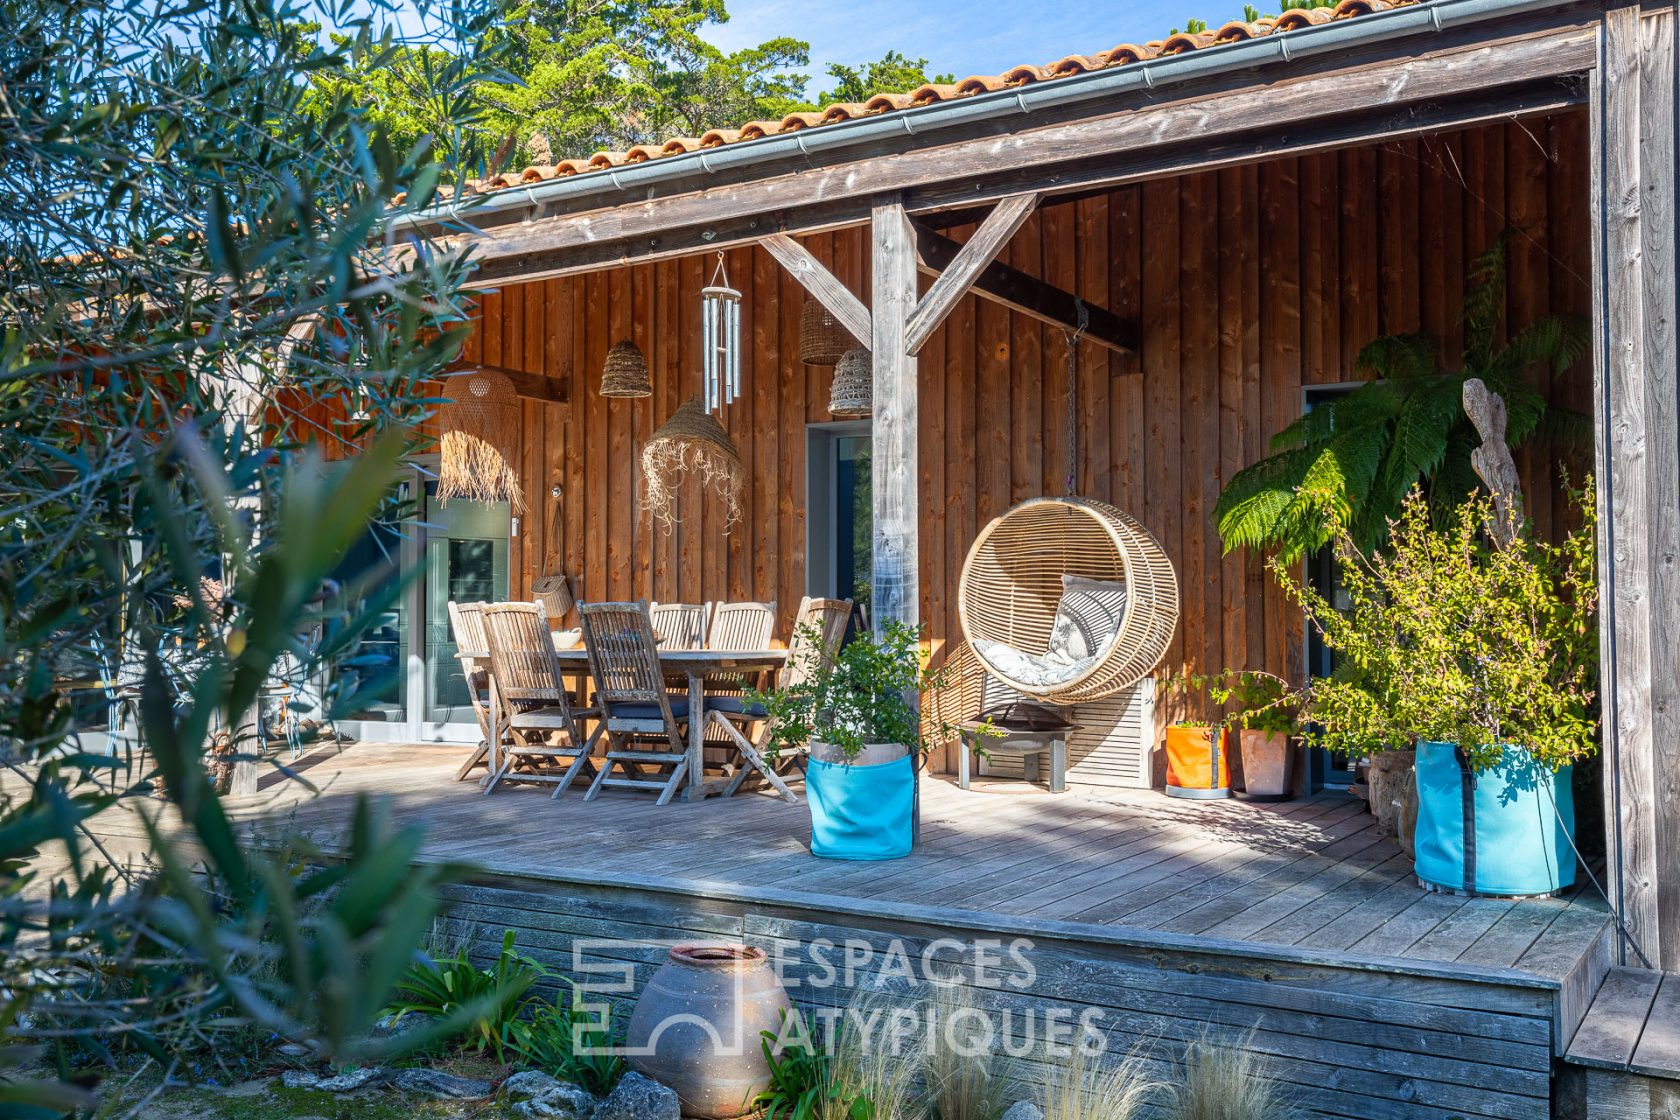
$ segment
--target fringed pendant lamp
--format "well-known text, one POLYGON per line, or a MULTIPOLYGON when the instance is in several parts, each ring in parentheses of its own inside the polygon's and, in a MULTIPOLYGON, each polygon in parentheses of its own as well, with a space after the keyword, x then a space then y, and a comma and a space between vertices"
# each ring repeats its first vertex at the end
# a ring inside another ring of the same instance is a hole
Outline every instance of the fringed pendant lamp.
POLYGON ((518 473, 504 449, 518 444, 521 407, 513 385, 503 374, 472 370, 446 379, 446 401, 439 413, 441 462, 437 497, 441 506, 453 497, 482 502, 507 501, 515 513, 523 513, 525 506, 518 473))
POLYGON ((800 322, 799 351, 802 362, 807 365, 832 366, 855 344, 849 333, 829 311, 816 301, 807 299, 803 305, 800 322))
POLYGON ((744 469, 736 447, 719 421, 703 408, 699 398, 690 398, 656 431, 643 448, 641 457, 646 486, 642 505, 669 532, 676 522, 675 502, 683 476, 691 470, 699 475, 702 485, 713 489, 723 501, 726 515, 725 532, 741 517, 740 495, 744 482, 744 469))
POLYGON ((646 398, 653 394, 646 357, 631 340, 622 340, 612 346, 607 355, 599 395, 609 398, 646 398))
POLYGON ((861 418, 872 416, 873 392, 873 371, 870 351, 860 347, 851 349, 841 356, 834 370, 829 405, 830 415, 840 418, 861 418))
POLYGON ((704 413, 710 413, 721 405, 733 403, 740 393, 740 313, 741 293, 729 286, 724 253, 720 251, 711 284, 702 289, 703 368, 705 390, 704 413))

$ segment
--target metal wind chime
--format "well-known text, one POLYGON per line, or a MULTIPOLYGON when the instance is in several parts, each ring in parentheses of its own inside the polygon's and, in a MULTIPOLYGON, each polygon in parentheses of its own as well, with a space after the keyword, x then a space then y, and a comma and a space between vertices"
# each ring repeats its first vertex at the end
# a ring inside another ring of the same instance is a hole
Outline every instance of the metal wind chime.
POLYGON ((740 291, 730 288, 723 254, 720 250, 711 284, 701 290, 704 358, 705 409, 709 414, 721 405, 733 403, 740 394, 740 291))

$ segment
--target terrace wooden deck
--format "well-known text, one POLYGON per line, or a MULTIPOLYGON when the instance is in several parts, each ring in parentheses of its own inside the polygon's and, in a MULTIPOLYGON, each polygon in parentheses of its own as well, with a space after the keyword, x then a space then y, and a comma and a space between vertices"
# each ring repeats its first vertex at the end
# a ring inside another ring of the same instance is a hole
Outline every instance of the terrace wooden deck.
POLYGON ((1561 981, 1608 925, 1606 906, 1589 887, 1566 899, 1515 901, 1463 898, 1419 889, 1408 858, 1349 794, 1332 791, 1284 804, 1173 801, 1151 790, 1049 793, 1019 782, 999 781, 965 792, 940 776, 922 784, 922 837, 912 857, 886 864, 839 863, 809 856, 807 809, 760 793, 663 808, 636 794, 610 793, 587 805, 577 789, 552 802, 547 788, 515 787, 484 798, 475 784, 450 781, 460 748, 370 744, 313 753, 299 767, 320 796, 271 775, 241 814, 287 812, 297 827, 329 835, 343 826, 346 800, 362 792, 389 797, 397 817, 426 824, 429 855, 470 861, 495 874, 601 883, 686 885, 695 892, 743 897, 800 896, 817 905, 842 900, 909 904, 1298 949, 1304 953, 1400 958, 1515 971, 1561 981))
MULTIPOLYGON (((426 858, 470 861, 481 870, 473 881, 445 888, 443 934, 489 957, 510 928, 523 950, 574 976, 601 968, 644 982, 673 940, 726 939, 759 944, 777 955, 795 1000, 810 1008, 842 1004, 907 952, 918 982, 937 982, 924 952, 934 945, 1025 945, 1011 964, 1018 987, 965 980, 978 1005, 1028 1021, 1048 1008, 1097 1013, 1111 1046, 1146 1049, 1153 1061, 1174 1062, 1176 1046, 1211 1029, 1237 1033, 1269 1060, 1311 1115, 1369 1120, 1526 1120, 1549 1113, 1555 1065, 1609 968, 1610 925, 1604 904, 1583 890, 1563 899, 1504 901, 1429 894, 1416 886, 1409 863, 1348 794, 1328 793, 1281 805, 1172 801, 1153 791, 1047 792, 1012 781, 964 792, 944 778, 923 783, 923 839, 911 858, 879 865, 820 861, 807 853, 808 810, 762 793, 657 807, 649 797, 609 792, 587 804, 578 790, 551 801, 546 788, 511 788, 485 798, 475 784, 451 781, 462 748, 365 744, 314 752, 296 767, 319 793, 270 775, 254 797, 233 804, 238 817, 305 830, 330 847, 358 793, 385 798, 396 817, 427 827, 426 858), (816 950, 825 944, 861 954, 862 981, 824 981, 816 950)), ((106 815, 100 829, 117 840, 136 823, 106 815)))

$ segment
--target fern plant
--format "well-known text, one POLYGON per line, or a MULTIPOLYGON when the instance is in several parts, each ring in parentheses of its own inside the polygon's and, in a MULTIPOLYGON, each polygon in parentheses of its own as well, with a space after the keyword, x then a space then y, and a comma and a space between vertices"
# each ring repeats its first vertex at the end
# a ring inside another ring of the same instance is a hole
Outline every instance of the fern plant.
POLYGON ((1584 322, 1573 316, 1548 316, 1517 331, 1503 347, 1496 338, 1505 300, 1506 232, 1472 264, 1463 306, 1464 351, 1450 370, 1437 367, 1437 342, 1423 332, 1375 339, 1359 353, 1358 369, 1376 379, 1305 414, 1272 439, 1272 454, 1232 476, 1213 511, 1225 549, 1275 550, 1282 561, 1292 562, 1345 534, 1363 551, 1380 544, 1412 486, 1422 485, 1435 524, 1444 524, 1479 484, 1470 459, 1480 440, 1461 405, 1464 382, 1477 377, 1505 400, 1508 413, 1507 443, 1516 448, 1546 425, 1566 442, 1578 432, 1585 418, 1549 407, 1524 374, 1541 365, 1561 373, 1583 356, 1589 339, 1584 322))

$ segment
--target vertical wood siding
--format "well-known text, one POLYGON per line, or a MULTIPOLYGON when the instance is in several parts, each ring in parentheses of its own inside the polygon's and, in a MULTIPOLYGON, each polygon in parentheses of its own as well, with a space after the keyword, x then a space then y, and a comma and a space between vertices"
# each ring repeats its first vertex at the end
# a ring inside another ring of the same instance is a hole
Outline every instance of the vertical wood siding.
MULTIPOLYGON (((1042 207, 1014 237, 1003 259, 1141 323, 1141 353, 1127 357, 1084 345, 1077 361, 1078 490, 1127 508, 1161 539, 1181 575, 1184 615, 1167 667, 1298 669, 1301 623, 1254 558, 1222 554, 1210 513, 1224 480, 1263 453, 1272 435, 1301 413, 1303 387, 1352 381, 1357 352, 1380 333, 1426 330, 1456 347, 1464 270, 1501 230, 1511 226, 1508 311, 1516 324, 1553 311, 1586 312, 1590 298, 1586 119, 1572 114, 1163 180, 1042 207)), ((551 564, 564 566, 580 599, 776 599, 784 628, 804 589, 806 424, 825 421, 830 369, 805 367, 796 356, 802 289, 761 250, 728 251, 727 273, 743 294, 743 397, 721 415, 750 472, 742 522, 725 536, 721 508, 690 481, 680 493, 680 523, 669 536, 637 509, 640 444, 684 398, 700 393, 698 293, 716 263, 707 255, 486 292, 468 356, 569 381, 570 405, 525 402, 518 451, 530 507, 515 545, 514 595, 551 564), (607 348, 623 337, 637 342, 654 372, 651 400, 607 401, 596 392, 607 348)), ((980 527, 1020 498, 1062 490, 1067 469, 1067 354, 1062 333, 969 295, 959 305, 920 356, 921 614, 936 645, 959 640, 954 591, 963 556, 980 527)), ((860 297, 867 299, 867 230, 815 234, 804 243, 860 297)), ((1552 529, 1554 453, 1536 446, 1522 456, 1541 529, 1552 529)), ((1589 371, 1539 379, 1561 404, 1590 409, 1589 371)))

